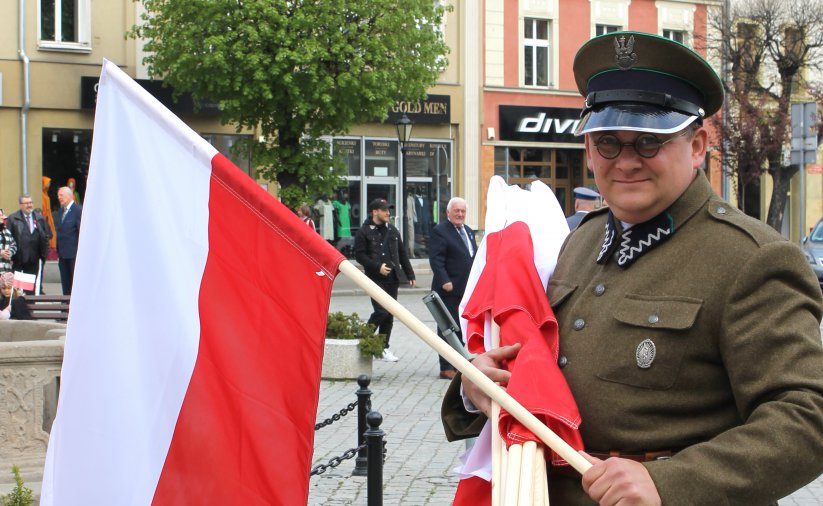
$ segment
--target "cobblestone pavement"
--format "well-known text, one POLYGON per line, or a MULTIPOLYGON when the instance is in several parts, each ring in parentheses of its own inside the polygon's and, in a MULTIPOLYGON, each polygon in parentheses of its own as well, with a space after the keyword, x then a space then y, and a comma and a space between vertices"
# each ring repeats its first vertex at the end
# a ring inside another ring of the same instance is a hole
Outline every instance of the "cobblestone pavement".
MULTIPOLYGON (((438 369, 437 355, 419 338, 396 320, 391 340, 391 348, 401 359, 395 363, 375 361, 371 386, 373 408, 383 414, 381 429, 386 432, 387 455, 384 470, 384 505, 450 505, 458 481, 450 471, 458 464, 458 457, 465 445, 459 442, 449 443, 445 440, 439 416, 440 402, 449 382, 437 378, 438 369)), ((309 505, 365 505, 367 501, 366 477, 352 476, 354 458, 310 480, 309 505)), ((356 411, 332 425, 316 432, 313 465, 325 463, 356 445, 356 411)), ((356 400, 355 393, 358 388, 356 381, 334 381, 322 380, 317 421, 324 420, 356 400)), ((371 312, 370 299, 338 277, 331 303, 331 311, 356 312, 365 320, 371 312)), ((399 301, 433 330, 436 325, 421 300, 431 283, 422 265, 416 264, 420 285, 418 289, 401 289, 399 301)), ((779 502, 781 506, 806 506, 823 505, 823 477, 779 502)))

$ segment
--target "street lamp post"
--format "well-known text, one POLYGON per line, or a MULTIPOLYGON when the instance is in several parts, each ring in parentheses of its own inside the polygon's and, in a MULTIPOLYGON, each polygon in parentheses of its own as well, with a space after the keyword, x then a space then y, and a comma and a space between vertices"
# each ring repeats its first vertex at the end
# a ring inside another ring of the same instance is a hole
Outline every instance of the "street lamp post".
MULTIPOLYGON (((403 233, 403 239, 407 241, 410 236, 409 231, 406 227, 407 223, 408 225, 406 204, 407 200, 407 171, 405 155, 406 153, 406 144, 410 141, 414 122, 408 118, 405 112, 402 117, 395 123, 398 141, 400 146, 402 167, 401 174, 401 193, 396 206, 399 210, 399 217, 401 221, 401 229, 403 233)), ((406 245, 412 252, 414 245, 406 245)))

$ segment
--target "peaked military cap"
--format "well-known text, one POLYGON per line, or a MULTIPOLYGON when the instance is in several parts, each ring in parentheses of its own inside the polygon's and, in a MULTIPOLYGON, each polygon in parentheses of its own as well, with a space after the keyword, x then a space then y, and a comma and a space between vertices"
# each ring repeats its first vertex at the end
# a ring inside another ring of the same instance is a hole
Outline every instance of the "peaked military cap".
POLYGON ((587 200, 595 200, 600 197, 599 193, 589 188, 585 187, 577 187, 573 189, 574 196, 576 199, 587 200))
POLYGON ((574 58, 573 69, 578 90, 586 99, 580 122, 574 134, 579 135, 590 132, 606 130, 626 130, 657 133, 674 133, 717 112, 723 104, 723 85, 717 74, 704 58, 688 47, 672 40, 647 33, 626 31, 611 33, 590 39, 579 50, 574 58))

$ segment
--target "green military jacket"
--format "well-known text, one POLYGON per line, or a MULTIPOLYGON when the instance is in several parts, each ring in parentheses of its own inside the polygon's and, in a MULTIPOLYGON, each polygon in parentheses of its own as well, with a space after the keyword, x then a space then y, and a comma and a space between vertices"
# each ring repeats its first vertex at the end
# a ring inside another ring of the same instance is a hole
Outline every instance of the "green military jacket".
MULTIPOLYGON (((759 221, 747 216, 715 195, 702 172, 670 209, 675 231, 668 240, 645 252, 628 268, 620 268, 613 258, 600 265, 596 261, 604 242, 607 209, 589 214, 565 242, 547 292, 560 328, 560 364, 581 412, 583 441, 588 451, 638 453, 669 450, 678 452, 670 459, 645 463, 665 505, 768 505, 810 482, 823 471, 823 351, 820 328, 822 306, 820 286, 799 248, 759 221)), ((481 428, 483 420, 464 411, 455 382, 444 400, 443 413, 448 438, 467 437, 481 428)), ((550 499, 564 505, 592 504, 576 479, 550 474, 550 499)))

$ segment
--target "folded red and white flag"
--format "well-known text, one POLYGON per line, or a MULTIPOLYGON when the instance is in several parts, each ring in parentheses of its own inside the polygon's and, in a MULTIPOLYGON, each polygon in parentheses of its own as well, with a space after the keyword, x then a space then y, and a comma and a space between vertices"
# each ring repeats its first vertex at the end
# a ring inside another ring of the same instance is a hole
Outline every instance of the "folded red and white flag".
POLYGON ((41 505, 116 504, 210 504, 287 505, 306 504, 319 388, 324 335, 332 284, 343 256, 109 61, 104 63, 98 90, 91 161, 75 274, 57 414, 50 436, 42 489, 41 505))
MULTIPOLYGON (((575 449, 583 449, 579 430, 580 418, 576 403, 558 366, 559 340, 557 323, 545 294, 548 281, 556 265, 558 253, 569 231, 563 212, 552 191, 541 182, 532 182, 530 191, 508 185, 496 175, 490 182, 487 198, 486 233, 476 256, 461 306, 461 312, 467 346, 472 353, 480 353, 490 349, 491 325, 493 319, 500 327, 500 346, 521 343, 522 348, 517 358, 507 364, 512 375, 506 391, 575 449)), ((465 504, 462 492, 474 497, 491 474, 490 449, 491 438, 485 433, 471 449, 458 473, 469 481, 459 484, 455 504, 465 504)), ((502 410, 499 427, 506 446, 531 440, 540 443, 539 439, 509 414, 502 410)), ((552 452, 552 463, 559 465, 566 463, 552 452)))
POLYGON ((33 291, 35 287, 36 275, 34 274, 30 274, 18 271, 14 271, 13 282, 13 287, 29 291, 33 291))

